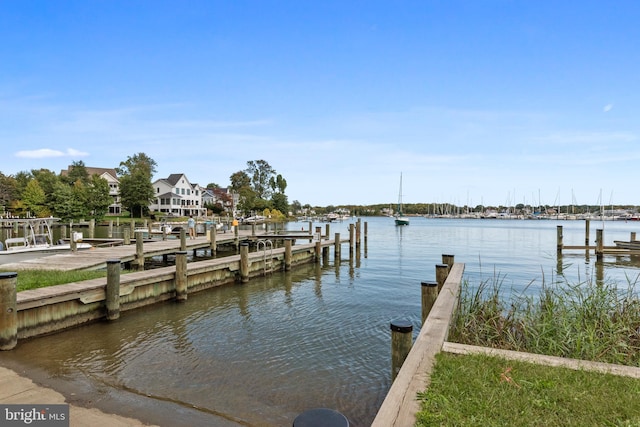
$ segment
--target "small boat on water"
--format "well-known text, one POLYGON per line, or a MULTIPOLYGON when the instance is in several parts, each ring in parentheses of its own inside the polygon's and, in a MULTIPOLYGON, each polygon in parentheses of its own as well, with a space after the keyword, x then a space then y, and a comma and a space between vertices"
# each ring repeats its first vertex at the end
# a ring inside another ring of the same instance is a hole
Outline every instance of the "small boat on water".
POLYGON ((636 250, 640 250, 640 241, 635 241, 637 240, 631 241, 622 241, 614 240, 614 242, 617 248, 622 249, 636 250))
MULTIPOLYGON (((72 249, 71 244, 63 241, 53 242, 52 225, 58 221, 58 218, 48 217, 50 218, 0 218, 0 222, 3 227, 9 227, 12 229, 22 230, 22 236, 6 238, 3 243, 0 240, 0 255, 4 255, 30 252, 69 251, 72 249)), ((82 243, 82 233, 76 232, 71 234, 76 245, 76 249, 89 249, 93 246, 87 243, 82 243)))
POLYGON ((395 216, 395 223, 398 227, 399 226, 409 225, 409 218, 403 213, 402 196, 402 173, 400 176, 400 184, 398 204, 398 208, 397 212, 395 216))

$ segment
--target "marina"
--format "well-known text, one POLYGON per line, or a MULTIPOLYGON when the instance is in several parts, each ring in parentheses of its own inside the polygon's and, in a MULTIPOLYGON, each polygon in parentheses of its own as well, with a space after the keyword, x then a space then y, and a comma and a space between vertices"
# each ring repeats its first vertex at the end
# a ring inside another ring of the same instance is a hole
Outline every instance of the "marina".
MULTIPOLYGON (((563 225, 564 244, 577 246, 585 241, 584 223, 546 221, 413 219, 410 227, 395 227, 390 218, 367 218, 368 236, 360 251, 343 251, 340 257, 254 278, 247 284, 236 284, 203 291, 181 304, 166 302, 126 312, 115 322, 96 322, 51 335, 20 341, 14 350, 3 353, 3 365, 24 372, 40 372, 39 379, 65 394, 79 396, 105 411, 130 414, 157 425, 203 425, 216 419, 222 425, 287 426, 296 415, 311 407, 328 407, 343 412, 353 426, 370 426, 391 386, 390 334, 389 321, 405 318, 413 327, 415 337, 420 329, 420 282, 435 278, 435 265, 441 262, 442 254, 455 254, 456 261, 465 263, 464 278, 473 284, 498 278, 505 292, 535 291, 557 275, 557 225, 563 225)), ((566 251, 562 257, 563 273, 571 284, 586 280, 617 280, 622 286, 637 279, 640 263, 632 254, 619 255, 605 254, 598 268, 596 257, 585 257, 584 251, 566 251)), ((605 225, 606 241, 627 240, 635 224, 614 221, 605 225)), ((349 224, 331 224, 331 231, 347 236, 349 224)), ((300 230, 306 223, 290 223, 288 232, 300 230)))

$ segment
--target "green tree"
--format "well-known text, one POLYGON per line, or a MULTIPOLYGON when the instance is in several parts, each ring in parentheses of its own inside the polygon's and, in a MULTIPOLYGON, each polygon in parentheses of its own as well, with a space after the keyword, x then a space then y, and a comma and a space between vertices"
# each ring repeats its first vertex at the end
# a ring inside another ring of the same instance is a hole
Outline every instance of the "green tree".
POLYGON ((90 179, 89 174, 83 161, 74 161, 68 170, 66 176, 62 179, 69 184, 73 184, 78 181, 80 181, 86 184, 89 183, 90 179))
POLYGON ((0 172, 0 210, 1 215, 2 211, 8 209, 11 204, 17 197, 18 192, 16 179, 14 177, 5 175, 0 172))
POLYGON ((137 214, 140 219, 148 209, 148 205, 153 201, 154 195, 154 191, 151 180, 156 170, 157 165, 155 161, 143 153, 138 153, 131 157, 128 157, 126 161, 121 162, 116 171, 119 176, 119 184, 121 200, 122 204, 135 218, 137 214))
POLYGON ((287 197, 284 193, 277 192, 272 195, 271 202, 273 209, 284 213, 288 213, 289 209, 287 197))
POLYGON ((256 192, 251 188, 251 180, 245 171, 240 171, 233 173, 230 177, 231 187, 232 191, 238 194, 238 204, 235 209, 244 213, 250 212, 257 196, 256 192))
POLYGON ((37 179, 31 179, 28 183, 23 193, 22 198, 25 207, 34 215, 38 217, 46 217, 49 211, 45 205, 46 195, 39 183, 37 179))
POLYGON ((95 219, 100 220, 107 214, 109 206, 114 202, 110 192, 109 184, 107 180, 97 175, 92 175, 89 184, 86 188, 86 193, 87 207, 95 219))
POLYGON ((56 187, 52 195, 52 209, 56 217, 60 217, 62 221, 69 221, 75 219, 87 218, 88 210, 84 202, 83 204, 84 197, 79 197, 77 187, 60 182, 56 187))
POLYGON ((252 188, 260 199, 269 199, 271 192, 270 186, 269 184, 271 179, 275 174, 275 170, 264 160, 258 160, 254 161, 248 161, 247 164, 246 174, 250 177, 252 188))

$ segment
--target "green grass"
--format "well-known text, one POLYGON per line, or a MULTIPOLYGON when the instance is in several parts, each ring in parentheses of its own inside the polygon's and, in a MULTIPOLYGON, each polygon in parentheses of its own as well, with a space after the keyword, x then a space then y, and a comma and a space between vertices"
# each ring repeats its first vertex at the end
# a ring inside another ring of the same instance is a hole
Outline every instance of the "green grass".
POLYGON ((87 280, 107 276, 107 271, 66 271, 32 270, 19 271, 17 277, 17 292, 51 286, 87 280))
POLYGON ((480 355, 457 355, 440 353, 437 357, 430 385, 426 392, 419 394, 423 410, 418 413, 416 426, 586 426, 640 426, 640 380, 604 374, 560 368, 556 368, 480 355))
MULTIPOLYGON (((605 374, 544 366, 480 355, 466 356, 439 353, 429 387, 419 396, 424 408, 417 415, 417 426, 455 425, 466 426, 640 426, 640 380, 605 374)), ((464 344, 640 367, 640 302, 635 283, 630 282, 623 286, 604 281, 590 281, 569 285, 561 276, 553 283, 543 285, 536 295, 528 288, 520 293, 506 292, 499 277, 474 287, 463 281, 459 304, 448 340, 464 344)))

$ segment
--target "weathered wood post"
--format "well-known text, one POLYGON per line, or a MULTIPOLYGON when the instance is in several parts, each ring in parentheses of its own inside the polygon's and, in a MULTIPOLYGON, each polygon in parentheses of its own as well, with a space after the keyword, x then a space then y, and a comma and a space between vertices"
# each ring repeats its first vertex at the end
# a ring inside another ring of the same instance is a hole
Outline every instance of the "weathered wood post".
POLYGON ((143 231, 139 231, 135 233, 136 247, 136 263, 138 271, 144 270, 144 251, 143 244, 144 246, 143 235, 143 231))
POLYGON ((12 350, 17 344, 18 329, 17 314, 17 272, 0 272, 0 350, 12 350))
POLYGON ((321 241, 317 240, 315 243, 315 261, 316 263, 320 263, 322 258, 321 257, 322 246, 321 241))
POLYGON ((180 231, 180 251, 185 251, 186 249, 186 230, 183 226, 180 231))
POLYGON ((244 242, 240 244, 240 277, 242 283, 247 283, 249 280, 249 271, 250 267, 249 256, 249 242, 244 242))
POLYGON ((325 226, 325 239, 328 240, 329 240, 330 232, 330 225, 328 222, 325 226))
POLYGON ((105 297, 106 295, 106 309, 107 313, 106 316, 107 320, 117 320, 120 316, 120 269, 121 261, 118 259, 107 261, 107 281, 105 297))
POLYGON ((256 235, 256 225, 255 220, 251 225, 251 235, 255 237, 256 235))
POLYGON ((559 225, 557 227, 557 253, 561 255, 563 248, 563 226, 559 225))
POLYGON ((597 229, 596 232, 596 260, 598 261, 602 261, 604 254, 603 229, 597 229))
POLYGON ((94 238, 95 236, 95 220, 93 217, 89 222, 89 238, 94 238))
POLYGON ((130 223, 130 235, 135 237, 135 233, 136 223, 135 219, 131 219, 133 220, 130 223))
POLYGON ((175 281, 176 299, 178 302, 187 300, 188 288, 187 263, 187 251, 177 251, 176 254, 176 266, 175 281))
POLYGON ((321 233, 322 228, 320 226, 316 226, 315 229, 315 235, 318 241, 321 241, 322 239, 322 231, 321 233))
POLYGON ((309 229, 308 227, 309 232, 308 230, 309 235, 312 235, 313 233, 313 223, 314 222, 310 221, 308 223, 309 229))
POLYGON ((341 250, 340 233, 335 233, 334 242, 334 258, 339 259, 340 259, 341 255, 341 250))
POLYGON ((123 231, 123 244, 126 245, 130 245, 131 243, 131 233, 129 228, 124 228, 123 231))
POLYGON ((162 238, 163 241, 166 241, 167 239, 167 225, 165 224, 161 224, 162 238))
POLYGON ((390 323, 391 332, 392 375, 392 383, 395 379, 412 347, 412 334, 413 326, 409 321, 403 320, 395 320, 390 323))
POLYGON ((292 426, 295 427, 349 427, 349 420, 342 414, 334 410, 327 408, 317 408, 308 410, 298 415, 294 420, 292 426))
POLYGON ((453 266, 454 262, 454 255, 446 254, 442 254, 442 263, 447 265, 448 267, 448 269, 447 274, 448 274, 453 266))
POLYGON ((359 217, 358 220, 356 222, 356 247, 360 247, 361 243, 361 220, 359 217))
POLYGON ((152 227, 152 223, 147 221, 145 218, 145 228, 147 228, 148 236, 149 238, 153 238, 154 237, 152 233, 153 233, 152 227))
POLYGON ((354 249, 355 244, 354 237, 355 226, 352 222, 350 225, 349 223, 349 245, 350 253, 352 253, 354 249))
POLYGON ((209 232, 210 240, 210 245, 211 255, 215 255, 217 251, 217 230, 216 225, 217 224, 213 223, 210 229, 210 234, 209 232))
POLYGON ((632 242, 636 241, 636 232, 630 232, 630 242, 632 242))
POLYGON ((439 285, 437 281, 428 281, 426 282, 421 282, 422 310, 422 325, 425 322, 438 296, 438 291, 439 285))
POLYGON ((71 231, 70 238, 70 248, 72 252, 76 252, 77 250, 77 241, 76 237, 75 232, 71 231))
POLYGON ((586 219, 585 222, 585 242, 586 250, 588 250, 589 243, 590 239, 589 237, 590 235, 590 219, 586 219))
POLYGON ((67 235, 67 227, 66 225, 62 225, 60 228, 60 231, 61 239, 66 239, 67 235))
POLYGON ((109 221, 108 230, 108 234, 107 232, 108 238, 113 238, 113 229, 114 223, 113 225, 113 220, 111 220, 109 221))
POLYGON ((438 293, 440 292, 448 276, 449 272, 449 266, 446 264, 436 264, 436 281, 438 285, 438 293))
POLYGON ((289 271, 291 270, 292 260, 292 246, 293 242, 292 239, 286 239, 285 242, 285 271, 289 271))
POLYGON ((237 250, 240 244, 239 235, 239 226, 237 220, 234 219, 233 223, 234 225, 234 242, 236 249, 237 250))

